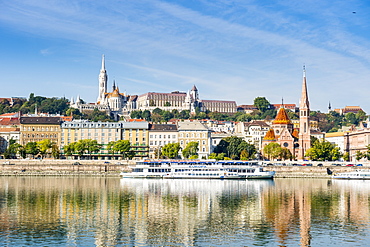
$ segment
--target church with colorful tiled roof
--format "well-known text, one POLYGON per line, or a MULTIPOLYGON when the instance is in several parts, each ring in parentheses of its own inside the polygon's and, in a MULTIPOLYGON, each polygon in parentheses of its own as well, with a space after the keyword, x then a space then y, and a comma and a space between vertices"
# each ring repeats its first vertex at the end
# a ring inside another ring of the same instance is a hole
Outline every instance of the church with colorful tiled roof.
POLYGON ((300 122, 299 129, 292 127, 294 126, 291 121, 283 105, 280 108, 275 119, 272 123, 270 130, 266 134, 263 139, 262 144, 262 150, 268 144, 273 142, 277 143, 282 147, 289 149, 292 155, 298 160, 304 160, 304 156, 306 152, 311 146, 310 136, 309 115, 310 112, 306 79, 306 72, 304 67, 303 74, 302 93, 301 95, 299 112, 300 122))

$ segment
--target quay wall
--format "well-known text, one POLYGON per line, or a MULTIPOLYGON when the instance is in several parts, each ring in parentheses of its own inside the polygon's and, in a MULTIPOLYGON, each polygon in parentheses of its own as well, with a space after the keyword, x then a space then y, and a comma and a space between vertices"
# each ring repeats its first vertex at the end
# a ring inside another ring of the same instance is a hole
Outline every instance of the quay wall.
MULTIPOLYGON (((42 160, 24 160, 18 159, 10 160, 2 159, 0 162, 0 176, 9 175, 39 175, 43 176, 48 175, 86 175, 109 176, 119 176, 119 173, 123 171, 126 172, 130 170, 129 166, 134 166, 136 161, 131 161, 121 160, 117 161, 91 160, 51 160, 46 159, 42 160), (74 164, 78 161, 79 165, 74 164)), ((275 178, 331 178, 327 173, 327 167, 334 173, 345 172, 362 169, 370 169, 365 167, 356 167, 336 166, 324 165, 323 167, 311 166, 270 166, 264 167, 264 170, 269 171, 275 171, 276 173, 275 178)))
POLYGON ((0 176, 3 175, 92 175, 115 176, 119 176, 119 173, 123 171, 128 171, 130 170, 129 166, 135 165, 135 161, 113 161, 108 163, 103 161, 97 160, 46 160, 48 159, 40 160, 6 160, 4 159, 0 161, 0 176))

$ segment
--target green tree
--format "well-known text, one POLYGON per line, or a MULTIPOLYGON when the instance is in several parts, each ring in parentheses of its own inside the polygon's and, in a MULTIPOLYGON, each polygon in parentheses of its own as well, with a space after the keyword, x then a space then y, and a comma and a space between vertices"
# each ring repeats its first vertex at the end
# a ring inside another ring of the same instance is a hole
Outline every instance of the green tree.
POLYGON ((317 141, 313 143, 311 148, 306 152, 305 157, 310 157, 311 160, 316 160, 321 161, 330 160, 328 161, 338 160, 341 156, 339 148, 335 145, 325 140, 323 141, 317 141))
POLYGON ((142 119, 142 111, 140 110, 135 110, 131 112, 130 117, 132 119, 142 119))
POLYGON ((162 147, 162 155, 170 159, 174 159, 174 158, 178 157, 178 154, 181 148, 179 144, 180 143, 168 143, 162 147))
POLYGON ((189 158, 190 156, 197 155, 198 153, 198 147, 199 143, 197 142, 189 142, 183 150, 182 153, 185 158, 189 158))
POLYGON ((254 106, 258 108, 262 113, 269 109, 270 105, 270 102, 264 97, 258 97, 254 99, 254 106))
POLYGON ((53 142, 49 139, 44 139, 42 140, 37 142, 37 146, 39 150, 40 155, 41 153, 42 158, 44 158, 47 153, 48 155, 51 151, 52 146, 56 143, 53 142))
POLYGON ((182 110, 179 114, 179 118, 184 119, 189 119, 190 117, 190 111, 188 110, 182 110))
POLYGON ((348 152, 346 152, 342 155, 344 156, 342 157, 344 161, 349 161, 350 157, 348 152))
POLYGON ((280 152, 279 156, 281 160, 291 160, 293 159, 293 155, 288 148, 284 147, 282 147, 280 151, 280 152))
POLYGON ((118 140, 115 144, 113 150, 114 148, 114 151, 120 154, 121 154, 124 159, 127 157, 128 157, 130 149, 131 149, 131 144, 129 140, 118 140))
POLYGON ((67 156, 71 156, 74 152, 75 154, 75 145, 76 143, 74 142, 72 143, 70 143, 64 146, 63 148, 64 154, 67 156))
POLYGON ((151 121, 151 112, 148 110, 144 110, 142 114, 142 118, 146 120, 147 121, 151 121))
POLYGON ((356 160, 358 161, 365 157, 366 155, 360 151, 356 151, 355 156, 356 160))
POLYGON ((38 146, 36 142, 28 142, 25 146, 25 150, 26 154, 30 154, 34 158, 35 155, 39 154, 40 151, 38 146))
POLYGON ((54 143, 52 146, 52 152, 51 152, 54 159, 59 159, 60 157, 60 151, 58 145, 54 143))
POLYGON ((116 142, 115 141, 111 141, 107 144, 107 148, 106 148, 109 154, 114 154, 115 153, 114 146, 116 142))
POLYGON ((165 122, 167 122, 171 119, 173 118, 173 114, 171 112, 167 111, 163 111, 162 113, 162 117, 165 122))
POLYGON ((265 146, 264 145, 263 151, 264 155, 270 160, 277 159, 281 154, 281 146, 277 143, 273 142, 271 143, 270 143, 265 146))

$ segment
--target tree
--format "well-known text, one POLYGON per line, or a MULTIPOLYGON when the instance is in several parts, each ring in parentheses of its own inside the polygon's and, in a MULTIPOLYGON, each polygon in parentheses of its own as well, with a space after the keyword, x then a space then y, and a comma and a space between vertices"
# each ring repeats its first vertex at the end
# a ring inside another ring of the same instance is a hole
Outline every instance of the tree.
POLYGON ((41 153, 42 158, 44 158, 46 154, 50 153, 50 151, 52 147, 55 143, 53 142, 49 139, 44 139, 42 140, 37 142, 37 146, 39 150, 40 155, 41 153))
POLYGON ((281 146, 277 143, 273 142, 268 144, 263 148, 263 151, 264 155, 268 157, 269 160, 275 159, 279 157, 281 153, 281 146))
POLYGON ((34 158, 35 155, 39 154, 40 151, 38 146, 36 142, 28 142, 25 146, 25 150, 26 154, 30 154, 34 158))
POLYGON ((254 106, 258 108, 258 111, 259 109, 262 113, 265 112, 268 108, 269 110, 270 104, 270 102, 264 97, 258 97, 254 99, 254 106))
POLYGON ((113 151, 114 150, 116 152, 121 154, 123 158, 126 158, 128 155, 131 148, 131 144, 129 140, 118 140, 114 145, 113 151))
POLYGON ((135 119, 142 119, 142 111, 140 110, 135 110, 131 112, 130 117, 130 118, 135 119))
POLYGON ((306 157, 310 157, 311 160, 317 160, 321 161, 330 160, 328 161, 338 160, 341 156, 340 150, 339 149, 336 145, 329 142, 325 140, 321 141, 317 141, 311 145, 313 146, 308 150, 307 151, 305 155, 306 157))
POLYGON ((241 138, 236 136, 233 136, 229 137, 223 138, 213 151, 216 153, 223 153, 228 157, 232 159, 240 159, 241 152, 244 150, 243 157, 245 159, 250 159, 254 157, 256 153, 256 149, 254 145, 248 143, 241 138))
POLYGON ((179 118, 184 119, 189 119, 190 117, 190 111, 188 110, 182 110, 179 114, 179 118))
POLYGON ((58 145, 54 144, 52 146, 52 155, 54 159, 58 159, 60 156, 60 151, 58 145))
POLYGON ((74 142, 72 143, 70 143, 64 146, 63 149, 65 155, 67 156, 71 156, 75 151, 75 145, 76 143, 74 142))
POLYGON ((174 158, 178 157, 178 154, 181 148, 179 144, 180 143, 168 143, 162 147, 162 155, 170 159, 174 159, 174 158))
POLYGON ((190 156, 197 155, 198 153, 198 147, 199 143, 197 142, 189 142, 183 150, 182 153, 185 158, 189 158, 190 156))
POLYGON ((85 139, 87 140, 82 140, 85 141, 86 141, 86 146, 88 154, 91 156, 92 153, 97 153, 101 150, 102 146, 102 144, 100 144, 96 141, 98 140, 85 139))
POLYGON ((355 153, 355 157, 357 161, 361 160, 364 156, 365 157, 364 153, 360 152, 362 151, 358 151, 355 153))
POLYGON ((165 122, 167 122, 171 119, 173 118, 173 114, 171 112, 167 111, 163 111, 162 113, 162 117, 165 122))
POLYGON ((24 158, 25 158, 25 154, 24 147, 16 142, 14 139, 10 139, 9 141, 9 145, 8 147, 3 154, 6 159, 16 158, 16 155, 19 154, 24 158))
POLYGON ((114 146, 116 142, 115 141, 111 141, 107 144, 107 148, 106 148, 109 154, 114 154, 115 153, 114 146))
POLYGON ((151 112, 148 110, 144 110, 142 113, 142 118, 146 120, 147 121, 151 121, 151 112))
POLYGON ((289 149, 285 147, 282 147, 280 151, 280 152, 279 156, 281 160, 292 160, 293 158, 293 156, 289 149))

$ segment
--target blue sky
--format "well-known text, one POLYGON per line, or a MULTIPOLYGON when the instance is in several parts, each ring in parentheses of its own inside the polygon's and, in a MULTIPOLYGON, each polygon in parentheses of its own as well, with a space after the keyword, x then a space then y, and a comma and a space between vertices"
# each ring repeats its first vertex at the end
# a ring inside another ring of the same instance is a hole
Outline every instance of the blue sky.
POLYGON ((50 97, 75 97, 79 95, 86 101, 95 102, 98 94, 98 76, 101 65, 101 55, 105 54, 110 89, 114 79, 122 92, 139 95, 148 92, 188 91, 195 83, 202 99, 236 100, 238 105, 252 104, 255 97, 264 96, 272 103, 280 103, 283 97, 285 103, 299 103, 302 83, 302 68, 305 63, 311 109, 326 112, 329 100, 333 108, 342 108, 346 106, 359 105, 370 115, 370 106, 368 94, 370 68, 370 5, 369 1, 345 0, 341 1, 303 0, 169 0, 165 1, 149 0, 112 0, 108 1, 82 0, 13 0, 1 1, 0 16, 0 39, 1 97, 20 96, 28 97, 30 93, 50 97))

